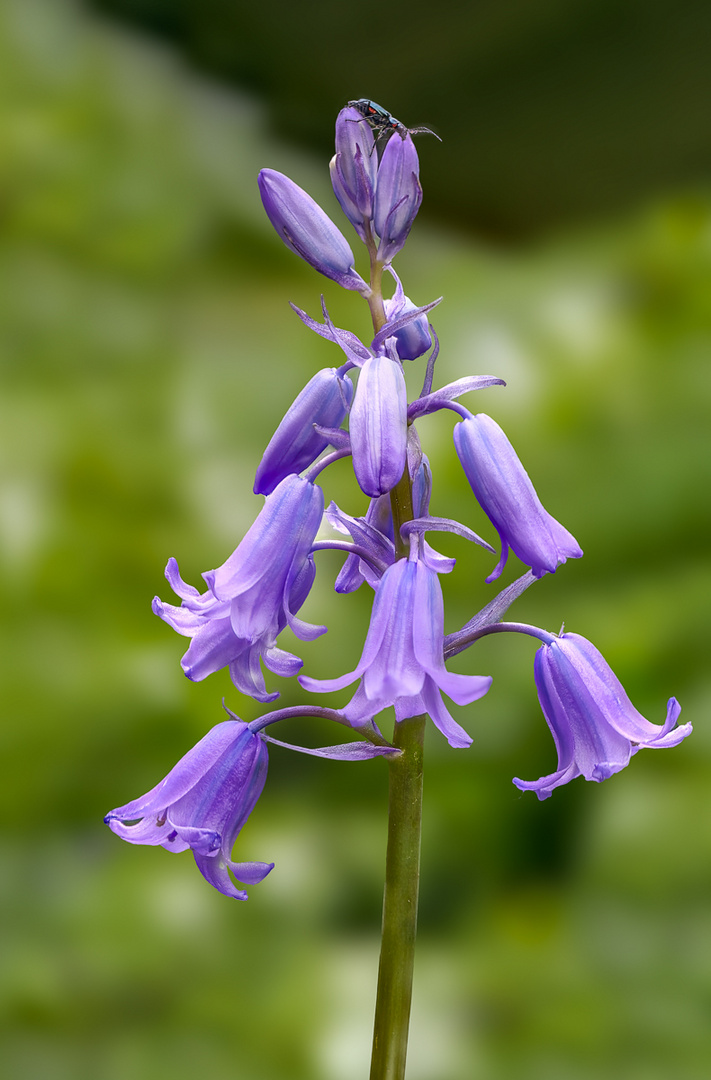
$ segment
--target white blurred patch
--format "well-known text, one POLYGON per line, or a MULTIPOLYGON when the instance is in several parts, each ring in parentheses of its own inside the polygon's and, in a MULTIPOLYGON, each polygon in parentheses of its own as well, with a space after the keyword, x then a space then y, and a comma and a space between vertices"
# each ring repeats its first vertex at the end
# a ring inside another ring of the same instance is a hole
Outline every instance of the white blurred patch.
MULTIPOLYGON (((437 953, 420 945, 416 959, 413 999, 407 1060, 407 1080, 436 1080, 477 1074, 479 1062, 472 1059, 471 1026, 465 1026, 461 1007, 462 993, 454 965, 437 953)), ((371 941, 337 946, 331 951, 329 966, 324 976, 327 984, 326 995, 329 1006, 318 1050, 318 1075, 325 1080, 360 1080, 367 1075, 370 1059, 377 976, 379 943, 371 941)))
POLYGON ((611 289, 602 283, 588 282, 561 285, 542 299, 539 310, 542 325, 568 353, 571 359, 586 362, 593 360, 610 344, 614 329, 614 298, 611 289))
MULTIPOLYGON (((462 363, 462 370, 480 374, 489 374, 504 379, 506 383, 505 398, 506 407, 524 405, 529 410, 537 392, 536 367, 535 360, 513 328, 501 322, 487 320, 476 324, 471 330, 466 343, 466 365, 462 363)), ((483 395, 476 395, 477 406, 470 406, 474 412, 486 408, 483 395)), ((495 388, 486 393, 496 394, 495 388)))
POLYGON ((13 573, 23 575, 29 570, 36 558, 49 528, 50 511, 45 486, 39 481, 15 477, 0 485, 0 550, 3 559, 13 573))

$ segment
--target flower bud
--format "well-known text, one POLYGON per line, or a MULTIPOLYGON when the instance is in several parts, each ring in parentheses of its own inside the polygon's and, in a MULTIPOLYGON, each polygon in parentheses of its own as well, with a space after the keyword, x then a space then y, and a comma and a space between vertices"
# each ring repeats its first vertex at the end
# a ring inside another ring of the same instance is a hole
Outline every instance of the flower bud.
POLYGON ((414 144, 409 134, 403 138, 395 134, 388 141, 383 152, 378 171, 374 216, 375 230, 380 239, 377 258, 380 262, 389 263, 403 246, 422 201, 422 190, 419 180, 419 162, 414 144))
POLYGON ((256 494, 269 495, 282 479, 291 473, 299 473, 312 464, 328 445, 328 440, 314 429, 315 424, 325 428, 339 428, 353 397, 353 386, 348 375, 338 373, 337 369, 331 368, 317 372, 299 394, 286 413, 269 443, 256 472, 254 490, 256 494))
POLYGON ((378 167, 378 161, 373 134, 370 126, 355 108, 345 108, 339 113, 336 123, 336 153, 330 164, 331 176, 334 192, 344 212, 353 225, 362 240, 366 239, 364 222, 373 218, 373 203, 378 167))
MULTIPOLYGON (((397 330, 392 336, 396 343, 397 356, 402 360, 414 360, 425 354, 432 345, 432 338, 427 314, 422 314, 397 330)), ((389 321, 416 310, 416 306, 408 297, 403 295, 400 302, 394 297, 384 302, 385 312, 389 321)))
POLYGON ((539 577, 548 572, 552 573, 569 558, 580 558, 583 553, 574 537, 544 509, 528 476, 506 435, 495 421, 485 414, 470 415, 454 427, 453 435, 456 451, 475 496, 499 534, 502 544, 501 558, 495 570, 486 580, 490 583, 501 574, 507 560, 509 547, 539 577))
POLYGON ((407 437, 407 392, 401 365, 385 356, 374 356, 365 361, 360 373, 350 419, 350 430, 354 472, 361 490, 373 498, 390 491, 399 481, 405 468, 407 437))
POLYGON ((286 246, 325 276, 335 281, 344 288, 366 292, 369 288, 354 269, 354 256, 344 236, 318 204, 302 189, 282 173, 269 169, 262 169, 258 179, 262 201, 268 217, 286 246))

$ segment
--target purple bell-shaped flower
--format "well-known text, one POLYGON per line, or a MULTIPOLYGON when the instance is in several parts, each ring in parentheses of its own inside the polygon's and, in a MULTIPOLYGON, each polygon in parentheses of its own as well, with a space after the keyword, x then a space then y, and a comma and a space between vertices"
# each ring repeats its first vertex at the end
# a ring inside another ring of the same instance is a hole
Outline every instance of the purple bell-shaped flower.
POLYGON ((182 635, 193 638, 180 663, 187 677, 198 682, 226 665, 238 690, 266 703, 279 695, 267 692, 260 666, 260 658, 269 670, 282 677, 294 676, 303 664, 299 658, 276 647, 276 639, 287 624, 301 640, 312 640, 327 628, 309 624, 295 616, 311 589, 315 571, 310 550, 323 515, 323 490, 294 474, 287 476, 267 498, 261 512, 233 554, 219 569, 202 574, 209 588, 202 594, 181 579, 175 559, 169 561, 165 575, 182 602, 180 607, 164 603, 156 596, 152 610, 182 635))
POLYGON ((548 572, 552 573, 569 558, 580 558, 583 553, 576 540, 542 505, 528 475, 504 432, 495 421, 485 414, 470 415, 454 427, 453 434, 456 451, 475 496, 499 534, 502 545, 501 558, 496 568, 486 579, 488 583, 499 577, 507 561, 509 547, 539 577, 548 572))
POLYGON ((361 725, 387 707, 394 706, 397 721, 427 712, 452 746, 462 748, 471 745, 471 737, 450 715, 442 699, 442 690, 458 705, 467 705, 487 693, 492 678, 451 673, 445 669, 443 653, 444 623, 443 597, 437 574, 424 563, 411 555, 410 559, 400 559, 385 571, 376 592, 369 629, 361 658, 355 670, 335 679, 319 680, 299 675, 299 681, 305 689, 316 692, 338 691, 360 677, 361 683, 351 701, 342 711, 347 720, 355 726, 361 725))
POLYGON ((554 789, 581 775, 587 780, 601 782, 626 767, 632 755, 642 748, 663 748, 675 746, 691 733, 691 723, 675 727, 681 708, 675 698, 669 698, 665 725, 656 725, 648 721, 635 709, 620 682, 595 646, 585 638, 573 633, 565 633, 545 644, 536 652, 534 667, 536 684, 541 707, 554 739, 558 755, 558 770, 531 783, 515 778, 514 783, 520 790, 533 790, 541 800, 549 797, 554 789))
POLYGON ((199 870, 209 883, 226 896, 246 901, 247 893, 234 885, 231 874, 240 882, 253 885, 263 880, 275 864, 258 862, 234 863, 231 854, 236 838, 250 815, 263 789, 267 774, 268 754, 264 741, 240 720, 227 720, 217 725, 185 755, 159 784, 143 796, 110 812, 104 820, 119 837, 131 843, 165 847, 168 851, 179 852, 191 849, 199 870))

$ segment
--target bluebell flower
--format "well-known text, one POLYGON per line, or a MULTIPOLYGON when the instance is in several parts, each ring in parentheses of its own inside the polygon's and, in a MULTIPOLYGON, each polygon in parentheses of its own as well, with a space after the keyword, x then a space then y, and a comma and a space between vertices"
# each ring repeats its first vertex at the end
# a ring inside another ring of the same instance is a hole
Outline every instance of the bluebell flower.
POLYGON ((466 705, 482 697, 491 686, 491 678, 451 673, 446 670, 443 656, 444 618, 442 593, 437 574, 424 563, 412 555, 409 559, 400 559, 386 570, 377 588, 369 628, 360 662, 355 670, 335 679, 321 680, 299 675, 299 681, 305 689, 316 692, 338 691, 358 679, 362 682, 350 702, 342 711, 348 722, 357 727, 387 707, 394 706, 397 721, 427 712, 452 746, 461 748, 471 745, 471 736, 451 717, 440 695, 443 690, 456 704, 466 705))
POLYGON ((288 625, 301 640, 312 640, 327 628, 309 624, 296 617, 312 586, 315 571, 310 550, 323 516, 323 491, 306 479, 289 474, 266 499, 263 509, 233 554, 218 569, 202 574, 209 588, 202 594, 181 579, 175 559, 169 561, 165 575, 182 602, 179 608, 154 598, 153 611, 182 635, 193 638, 180 664, 187 677, 198 682, 226 665, 238 690, 264 702, 273 700, 279 693, 267 693, 260 665, 260 658, 271 672, 283 677, 294 676, 303 664, 299 658, 276 647, 277 636, 288 625))
POLYGON ((240 882, 253 885, 263 880, 273 867, 273 863, 254 862, 238 863, 232 861, 231 854, 236 838, 250 815, 263 789, 267 775, 268 755, 264 741, 239 719, 219 723, 185 755, 159 784, 143 796, 112 811, 104 819, 114 833, 130 843, 160 846, 171 852, 192 851, 198 868, 207 881, 223 894, 241 900, 247 900, 247 893, 235 886, 231 874, 240 882))
POLYGON ((374 213, 375 230, 380 240, 377 255, 378 261, 388 264, 404 245, 422 201, 422 190, 419 180, 419 160, 412 138, 408 133, 405 137, 391 137, 384 148, 378 169, 374 213))
POLYGON ((368 357, 361 368, 349 422, 354 472, 361 490, 372 498, 389 492, 401 478, 405 468, 407 444, 407 391, 401 363, 386 356, 368 357))
POLYGON ((348 375, 334 367, 317 371, 289 408, 267 446, 256 473, 254 487, 255 493, 269 495, 281 480, 291 473, 299 473, 310 466, 328 446, 328 440, 315 429, 314 424, 324 428, 338 428, 345 417, 353 397, 353 385, 348 375))
POLYGON ((558 770, 531 783, 515 778, 514 783, 520 790, 534 790, 540 800, 549 797, 554 789, 581 775, 587 780, 600 782, 625 768, 634 754, 643 747, 662 748, 675 746, 691 733, 691 723, 675 727, 681 708, 675 698, 669 698, 665 725, 656 725, 648 721, 634 708, 618 678, 592 643, 575 633, 566 633, 543 644, 535 656, 535 678, 540 704, 554 739, 558 755, 558 770))
POLYGON ((270 220, 284 244, 318 271, 347 289, 368 293, 370 289, 354 269, 354 257, 347 240, 321 207, 302 189, 282 173, 269 169, 263 169, 259 175, 259 187, 263 205, 270 220))
POLYGON ((495 421, 485 414, 469 415, 461 422, 456 424, 453 431, 455 448, 475 496, 499 534, 502 545, 501 557, 496 569, 485 579, 488 583, 499 577, 507 561, 509 547, 539 577, 548 572, 552 573, 569 558, 580 558, 583 553, 574 537, 544 509, 528 476, 506 435, 495 421))

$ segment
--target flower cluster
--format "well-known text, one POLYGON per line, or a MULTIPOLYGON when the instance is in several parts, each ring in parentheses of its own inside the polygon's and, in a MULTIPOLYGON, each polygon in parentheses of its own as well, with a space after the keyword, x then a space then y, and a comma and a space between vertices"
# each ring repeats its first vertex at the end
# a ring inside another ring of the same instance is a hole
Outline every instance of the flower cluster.
POLYGON ((276 645, 287 626, 300 640, 312 640, 326 630, 297 616, 310 594, 316 571, 315 555, 325 548, 341 550, 346 558, 334 584, 337 592, 352 592, 365 582, 373 592, 372 613, 360 660, 350 672, 327 680, 299 674, 301 688, 315 693, 334 692, 359 682, 349 702, 337 710, 307 705, 285 708, 247 724, 235 716, 212 729, 150 793, 109 813, 105 821, 128 842, 160 845, 171 851, 191 849, 202 875, 223 894, 243 899, 247 895, 233 883, 261 882, 273 864, 231 862, 232 846, 264 788, 267 769, 267 726, 287 717, 322 716, 356 731, 360 741, 305 752, 343 760, 361 760, 400 753, 381 734, 373 719, 392 707, 396 725, 427 712, 453 748, 470 747, 473 738, 448 711, 442 693, 459 706, 469 705, 489 692, 491 677, 448 672, 444 662, 486 634, 505 631, 530 634, 542 641, 534 663, 539 700, 558 752, 558 770, 534 782, 513 781, 543 798, 578 775, 598 782, 621 770, 641 747, 673 747, 690 733, 690 725, 676 726, 680 707, 671 697, 664 726, 652 725, 635 710, 616 677, 594 646, 577 634, 554 635, 535 627, 501 621, 508 608, 533 582, 583 553, 574 536, 544 508, 524 467, 504 432, 490 415, 469 412, 458 399, 504 383, 493 375, 469 376, 435 389, 434 378, 439 345, 428 316, 440 300, 417 306, 407 295, 391 263, 406 241, 422 201, 418 158, 410 130, 396 121, 383 145, 383 130, 356 106, 340 111, 330 172, 335 197, 366 251, 370 269, 368 282, 357 272, 351 244, 323 209, 289 177, 268 168, 259 173, 259 189, 266 214, 285 245, 317 271, 368 302, 374 328, 370 342, 334 325, 322 300, 322 321, 294 308, 303 325, 340 349, 339 365, 317 371, 291 404, 269 442, 255 473, 254 493, 265 497, 261 512, 234 551, 219 568, 205 573, 203 593, 183 581, 173 558, 165 574, 181 604, 153 600, 153 611, 191 642, 181 661, 186 677, 198 681, 226 667, 237 690, 262 703, 279 695, 267 689, 262 665, 279 678, 298 675, 302 659, 276 645), (511 550, 528 569, 453 634, 445 635, 441 574, 451 572, 455 562, 430 547, 425 534, 450 531, 495 555, 494 549, 465 524, 431 514, 432 472, 415 424, 440 409, 455 412, 454 448, 476 501, 500 537, 500 558, 484 579, 490 584, 501 575, 511 550), (350 515, 333 501, 326 509, 320 477, 334 461, 350 456, 356 480, 367 501, 364 512, 350 515), (408 403, 403 365, 427 356, 421 394, 408 403), (391 297, 383 297, 383 280, 395 283, 391 297), (318 537, 327 524, 334 533, 318 537))

